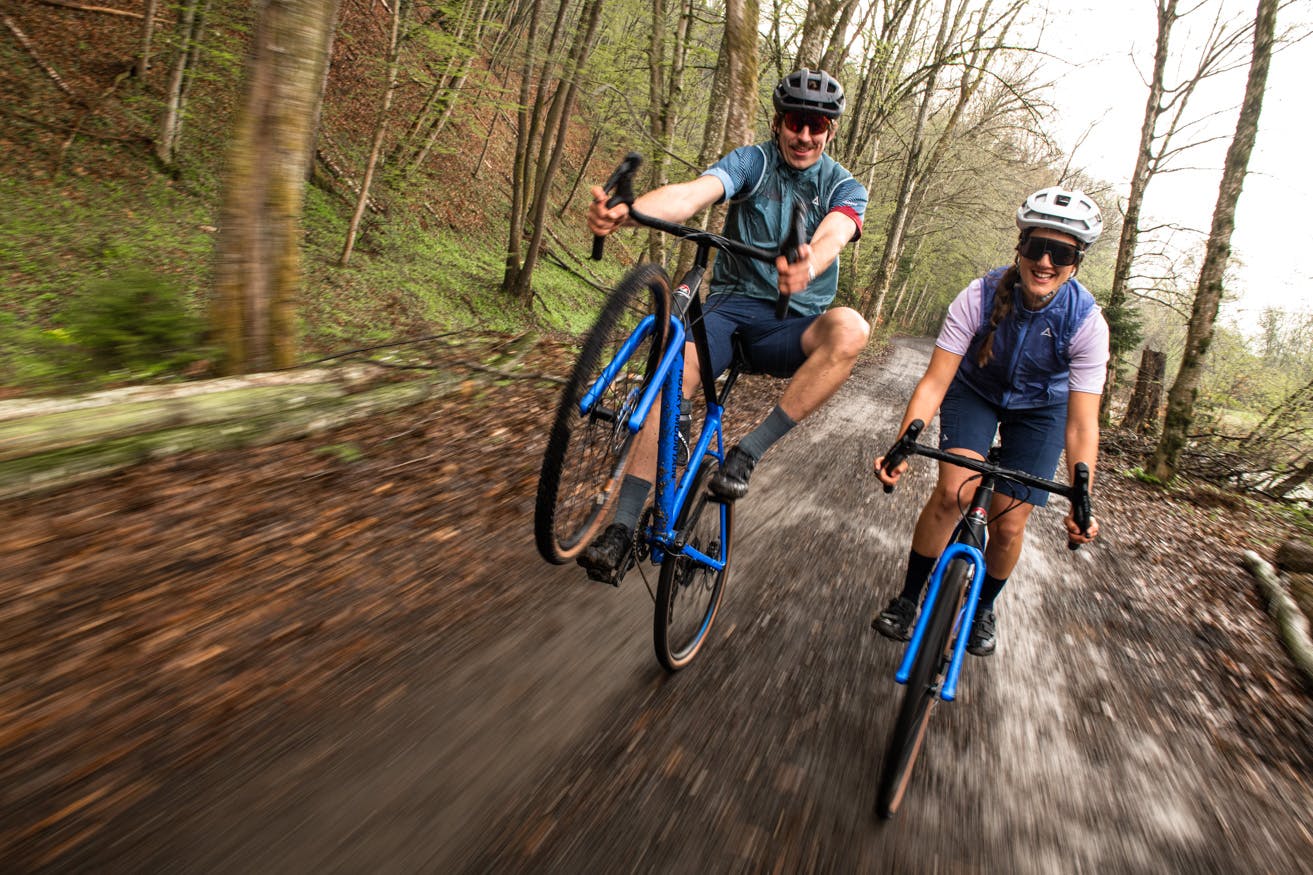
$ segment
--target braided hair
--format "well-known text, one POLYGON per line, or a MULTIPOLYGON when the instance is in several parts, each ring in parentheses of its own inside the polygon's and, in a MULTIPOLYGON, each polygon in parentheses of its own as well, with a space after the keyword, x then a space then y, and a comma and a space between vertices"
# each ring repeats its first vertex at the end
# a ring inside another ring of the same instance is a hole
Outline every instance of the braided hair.
POLYGON ((993 341, 997 326, 1015 310, 1016 287, 1020 281, 1020 273, 1016 260, 1001 277, 995 289, 991 311, 988 332, 977 353, 977 366, 985 367, 993 356, 993 341))

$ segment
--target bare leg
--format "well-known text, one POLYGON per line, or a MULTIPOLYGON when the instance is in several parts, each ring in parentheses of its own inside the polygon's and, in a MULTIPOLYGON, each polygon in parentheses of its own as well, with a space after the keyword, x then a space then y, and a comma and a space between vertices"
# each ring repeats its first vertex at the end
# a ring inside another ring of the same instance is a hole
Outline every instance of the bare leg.
POLYGON ((802 337, 802 345, 807 358, 792 378, 781 398, 779 406, 794 422, 800 422, 815 411, 838 390, 850 375, 859 355, 869 339, 869 326, 857 311, 843 306, 826 312, 812 323, 802 337))
MULTIPOLYGON (((654 482, 656 476, 660 413, 661 404, 659 395, 643 427, 636 437, 633 452, 634 456, 627 473, 650 482, 654 482)), ((684 350, 685 359, 682 389, 685 398, 689 398, 700 386, 700 374, 696 349, 694 343, 686 343, 684 350)))
MULTIPOLYGON (((963 486, 972 473, 952 464, 939 462, 939 477, 934 490, 919 516, 912 543, 912 550, 924 556, 937 556, 942 553, 961 515, 959 501, 963 500, 963 486)), ((948 451, 981 460, 980 454, 961 448, 954 448, 948 451)))
POLYGON ((1024 530, 1034 505, 1026 502, 1019 502, 1010 496, 996 495, 991 507, 990 537, 986 549, 986 567, 990 575, 1001 580, 1009 577, 1018 561, 1024 541, 1024 530))

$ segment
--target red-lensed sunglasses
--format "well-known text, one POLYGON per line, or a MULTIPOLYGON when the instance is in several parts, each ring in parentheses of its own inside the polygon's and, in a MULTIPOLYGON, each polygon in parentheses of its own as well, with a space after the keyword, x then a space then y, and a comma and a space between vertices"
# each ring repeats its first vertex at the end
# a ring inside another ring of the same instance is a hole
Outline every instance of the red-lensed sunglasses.
POLYGON ((788 130, 794 133, 800 133, 805 127, 814 136, 821 136, 828 132, 831 126, 831 119, 823 115, 799 112, 786 112, 783 117, 783 123, 788 130))

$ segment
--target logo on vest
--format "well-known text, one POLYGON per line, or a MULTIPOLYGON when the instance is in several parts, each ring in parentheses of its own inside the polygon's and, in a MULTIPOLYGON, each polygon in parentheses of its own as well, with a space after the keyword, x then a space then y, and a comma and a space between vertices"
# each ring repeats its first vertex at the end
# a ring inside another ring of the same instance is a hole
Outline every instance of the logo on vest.
POLYGON ((1041 332, 1041 336, 1053 338, 1050 327, 1046 326, 1041 332))

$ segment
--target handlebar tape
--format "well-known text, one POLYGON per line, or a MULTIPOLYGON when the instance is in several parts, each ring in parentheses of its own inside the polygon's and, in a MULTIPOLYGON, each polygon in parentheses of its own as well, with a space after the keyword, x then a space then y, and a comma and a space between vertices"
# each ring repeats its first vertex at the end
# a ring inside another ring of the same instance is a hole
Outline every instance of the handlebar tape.
MULTIPOLYGON (((642 156, 636 152, 629 152, 616 168, 603 186, 604 191, 615 194, 607 201, 607 209, 612 208, 622 203, 632 204, 634 198, 632 186, 633 175, 642 164, 642 156)), ((595 261, 601 261, 605 237, 594 234, 591 258, 595 261)))
MULTIPOLYGON (((806 204, 801 198, 795 198, 793 206, 789 228, 784 241, 781 246, 781 252, 789 264, 796 263, 799 259, 799 247, 808 242, 805 220, 806 214, 806 204)), ((790 294, 780 292, 777 299, 775 316, 777 320, 783 320, 788 313, 790 294)))

